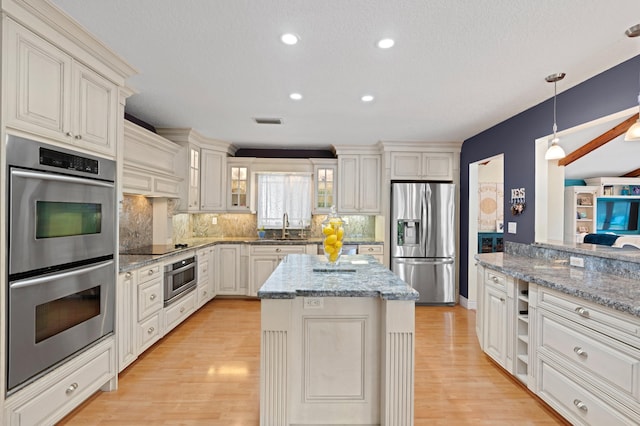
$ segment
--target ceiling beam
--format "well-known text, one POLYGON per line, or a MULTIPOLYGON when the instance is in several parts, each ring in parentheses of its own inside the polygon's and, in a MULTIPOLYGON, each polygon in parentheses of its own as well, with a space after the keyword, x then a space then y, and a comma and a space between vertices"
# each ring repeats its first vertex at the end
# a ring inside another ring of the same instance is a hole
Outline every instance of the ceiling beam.
POLYGON ((558 161, 558 166, 565 166, 575 161, 614 139, 623 134, 638 120, 640 114, 636 113, 621 123, 577 149, 558 161))
POLYGON ((623 177, 640 177, 640 168, 639 168, 620 176, 623 177))

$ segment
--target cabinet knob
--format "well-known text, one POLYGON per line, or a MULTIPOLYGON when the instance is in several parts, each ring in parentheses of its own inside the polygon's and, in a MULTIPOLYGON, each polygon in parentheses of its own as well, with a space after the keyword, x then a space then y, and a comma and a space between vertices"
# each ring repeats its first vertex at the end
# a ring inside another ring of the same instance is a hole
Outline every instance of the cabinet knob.
POLYGON ((156 294, 151 294, 149 298, 151 301, 155 300, 156 296, 157 298, 156 294))
POLYGON ((149 327, 149 329, 147 331, 148 334, 152 334, 155 330, 155 328, 153 327, 149 327))
POLYGON ((184 313, 185 309, 185 307, 181 307, 180 309, 180 313, 184 313))
POLYGON ((150 276, 154 274, 154 271, 152 270, 148 270, 148 275, 150 276))
POLYGON ((282 251, 280 248, 276 248, 276 250, 275 251, 279 253, 282 251))
POLYGON ((500 299, 501 302, 505 302, 505 299, 504 298, 500 298, 500 299))
POLYGON ((585 351, 580 347, 576 346, 573 350, 578 356, 586 358, 588 357, 588 353, 585 351))
POLYGON ((72 394, 79 386, 77 382, 73 382, 66 390, 65 393, 68 395, 72 394))
POLYGON ((369 253, 370 252, 374 251, 374 249, 372 248, 368 248, 369 253))
POLYGON ((69 137, 73 137, 73 134, 70 132, 66 132, 65 135, 69 137))
POLYGON ((78 134, 80 135, 76 135, 73 137, 77 140, 81 140, 82 139, 82 135, 78 134))
POLYGON ((499 280, 498 277, 494 276, 492 276, 491 280, 492 278, 492 282, 493 280, 496 284, 499 280))
POLYGON ((127 272, 125 275, 125 276, 127 279, 132 277, 132 273, 131 272, 127 272))
POLYGON ((582 307, 577 307, 576 309, 575 307, 575 312, 579 315, 585 318, 589 318, 590 315, 588 310, 582 307))
POLYGON ((579 409, 585 412, 585 413, 588 412, 588 408, 587 405, 580 400, 578 399, 574 399, 573 404, 579 409))

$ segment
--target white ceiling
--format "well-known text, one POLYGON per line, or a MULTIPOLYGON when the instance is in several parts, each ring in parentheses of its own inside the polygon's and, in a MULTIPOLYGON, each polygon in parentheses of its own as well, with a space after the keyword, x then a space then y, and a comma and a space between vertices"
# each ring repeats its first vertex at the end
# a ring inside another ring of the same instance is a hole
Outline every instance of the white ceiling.
POLYGON ((52 0, 141 72, 129 82, 138 92, 127 101, 127 112, 158 127, 192 127, 206 136, 230 142, 239 147, 280 148, 323 148, 338 144, 367 145, 383 140, 420 141, 462 141, 552 96, 554 87, 543 79, 552 72, 567 72, 567 77, 557 85, 560 92, 640 53, 640 39, 627 39, 625 29, 640 22, 639 0, 475 0, 115 0, 52 0), (302 39, 296 46, 286 46, 278 39, 284 32, 295 32, 302 39), (279 117, 283 125, 257 125, 252 117, 279 117), (396 45, 387 51, 376 48, 376 41, 384 37, 395 38, 396 45), (359 98, 366 93, 375 95, 374 103, 363 104, 359 98), (300 101, 290 101, 288 94, 299 91, 305 97, 300 101))

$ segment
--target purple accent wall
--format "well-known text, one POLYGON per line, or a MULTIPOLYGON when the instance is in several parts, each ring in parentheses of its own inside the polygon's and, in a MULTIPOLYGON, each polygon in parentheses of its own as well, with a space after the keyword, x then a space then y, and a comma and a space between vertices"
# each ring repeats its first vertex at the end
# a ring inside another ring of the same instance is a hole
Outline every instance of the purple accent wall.
MULTIPOLYGON (((535 178, 535 140, 540 137, 552 133, 553 117, 553 97, 488 129, 464 142, 461 149, 460 204, 460 295, 468 297, 468 254, 469 192, 469 164, 500 154, 504 154, 504 194, 505 230, 509 221, 517 221, 517 234, 504 233, 504 240, 528 244, 534 242, 535 178), (509 208, 510 188, 526 188, 526 208, 522 215, 512 216, 509 208)), ((559 94, 557 98, 557 116, 558 130, 561 131, 637 105, 638 100, 640 65, 640 56, 636 56, 578 85, 559 94)), ((541 76, 540 90, 552 93, 552 86, 544 81, 545 76, 541 76)), ((566 70, 549 70, 549 73, 558 72, 566 70)))

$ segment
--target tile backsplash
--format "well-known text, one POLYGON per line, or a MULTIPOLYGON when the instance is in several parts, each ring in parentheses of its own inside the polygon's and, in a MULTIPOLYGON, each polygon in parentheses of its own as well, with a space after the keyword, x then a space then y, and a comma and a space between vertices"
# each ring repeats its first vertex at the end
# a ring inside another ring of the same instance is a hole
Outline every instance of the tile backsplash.
MULTIPOLYGON (((207 237, 256 237, 257 227, 256 214, 199 214, 173 213, 173 203, 169 203, 169 214, 172 218, 171 223, 174 243, 178 243, 190 238, 207 237)), ((153 238, 153 200, 142 196, 124 195, 120 214, 119 243, 120 252, 143 246, 152 244, 153 238)), ((375 239, 375 216, 343 216, 345 223, 346 239, 375 239)), ((306 232, 307 236, 313 238, 322 238, 321 225, 327 215, 313 215, 310 228, 306 232)), ((271 230, 274 236, 279 235, 280 230, 271 230)))

